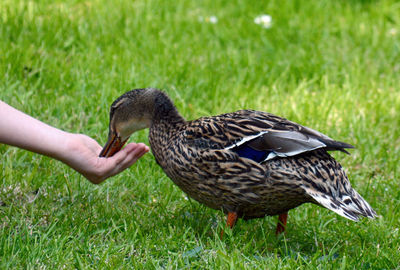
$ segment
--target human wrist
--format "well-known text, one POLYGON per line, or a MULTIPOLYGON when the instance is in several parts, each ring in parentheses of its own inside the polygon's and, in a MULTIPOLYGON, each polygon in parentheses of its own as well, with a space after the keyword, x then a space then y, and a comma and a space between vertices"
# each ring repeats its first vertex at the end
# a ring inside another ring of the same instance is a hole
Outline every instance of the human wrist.
POLYGON ((52 153, 52 157, 53 157, 67 164, 68 164, 72 163, 70 161, 78 150, 78 135, 80 134, 71 133, 62 131, 62 134, 60 134, 62 138, 58 143, 56 147, 54 147, 54 152, 52 153))

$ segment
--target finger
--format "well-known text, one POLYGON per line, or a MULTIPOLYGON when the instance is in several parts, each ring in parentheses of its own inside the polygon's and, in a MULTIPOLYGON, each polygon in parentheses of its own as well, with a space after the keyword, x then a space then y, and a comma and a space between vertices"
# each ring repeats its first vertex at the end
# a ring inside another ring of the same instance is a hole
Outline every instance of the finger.
POLYGON ((149 150, 148 146, 147 146, 142 143, 138 144, 133 144, 126 149, 125 151, 121 152, 121 151, 109 159, 109 162, 111 166, 110 169, 110 176, 117 174, 125 169, 129 167, 134 163, 143 155, 149 151, 149 150))
POLYGON ((139 147, 135 149, 127 155, 127 157, 122 161, 120 165, 122 170, 123 170, 129 167, 133 164, 145 154, 148 152, 149 152, 149 148, 145 145, 141 146, 143 147, 139 147))
POLYGON ((101 177, 99 178, 105 179, 115 175, 119 173, 129 167, 134 163, 142 156, 149 151, 149 147, 142 143, 137 144, 135 143, 131 143, 126 145, 124 149, 116 153, 113 157, 105 158, 99 158, 102 164, 100 167, 102 168, 101 177))
POLYGON ((139 145, 135 143, 131 143, 127 145, 124 148, 108 159, 116 163, 116 165, 120 164, 128 155, 131 152, 135 150, 138 146, 139 145))
POLYGON ((123 170, 129 167, 134 163, 141 157, 146 153, 150 150, 149 149, 146 145, 142 144, 138 144, 132 151, 128 153, 126 157, 121 161, 118 167, 121 167, 118 169, 123 170))

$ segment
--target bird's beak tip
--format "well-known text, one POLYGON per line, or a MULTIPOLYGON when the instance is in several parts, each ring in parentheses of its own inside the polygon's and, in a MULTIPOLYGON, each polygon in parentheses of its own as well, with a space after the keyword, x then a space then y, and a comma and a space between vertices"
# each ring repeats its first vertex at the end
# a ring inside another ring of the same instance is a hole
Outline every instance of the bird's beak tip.
POLYGON ((120 151, 127 140, 123 141, 122 143, 121 138, 121 137, 114 133, 110 136, 107 142, 103 148, 99 155, 99 157, 110 157, 112 156, 119 151, 120 151))

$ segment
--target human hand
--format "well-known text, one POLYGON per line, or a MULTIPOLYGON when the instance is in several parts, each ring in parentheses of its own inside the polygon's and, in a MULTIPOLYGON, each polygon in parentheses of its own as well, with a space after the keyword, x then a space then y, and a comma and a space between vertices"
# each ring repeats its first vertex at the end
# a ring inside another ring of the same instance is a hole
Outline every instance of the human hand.
POLYGON ((69 134, 69 138, 66 142, 66 148, 65 153, 59 159, 80 173, 93 183, 98 184, 110 177, 119 173, 129 167, 134 163, 142 156, 149 151, 149 147, 142 143, 131 143, 127 145, 120 151, 110 158, 99 157, 99 154, 102 148, 94 139, 82 134, 69 134))
POLYGON ((137 144, 133 143, 129 144, 122 150, 110 158, 100 158, 99 154, 102 148, 95 140, 85 135, 66 132, 48 125, 0 101, 0 143, 4 143, 55 158, 65 163, 80 173, 93 183, 97 184, 129 167, 139 159, 143 155, 149 151, 149 147, 141 143, 137 144))

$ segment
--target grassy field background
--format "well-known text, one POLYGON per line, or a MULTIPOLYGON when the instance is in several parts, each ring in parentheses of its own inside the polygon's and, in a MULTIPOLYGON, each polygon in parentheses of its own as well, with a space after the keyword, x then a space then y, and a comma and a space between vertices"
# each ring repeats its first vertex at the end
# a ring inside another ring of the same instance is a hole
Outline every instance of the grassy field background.
MULTIPOLYGON (((0 99, 17 108, 49 124, 68 131, 88 134, 103 144, 107 138, 109 106, 114 99, 127 90, 150 86, 163 89, 172 97, 181 113, 188 119, 248 108, 271 112, 316 129, 338 140, 348 142, 356 146, 351 156, 333 153, 346 169, 353 185, 376 210, 381 217, 372 221, 366 219, 356 224, 316 205, 304 205, 289 212, 288 231, 285 237, 275 238, 276 216, 239 223, 220 240, 219 232, 224 226, 225 218, 221 212, 211 210, 186 197, 165 175, 156 164, 152 155, 148 154, 128 170, 97 187, 58 161, 0 144, 0 268, 65 269, 139 268, 155 269, 195 268, 202 269, 312 269, 316 267, 338 269, 399 269, 400 255, 400 199, 399 176, 400 131, 400 4, 396 1, 326 1, 155 1, 106 0, 78 1, 43 0, 39 1, 1 0, 0 5, 0 99), (254 18, 262 14, 272 15, 272 25, 268 30, 254 23, 254 18), (210 22, 210 16, 217 16, 217 23, 210 22)), ((132 141, 147 142, 147 131, 140 131, 132 137, 132 141)))

